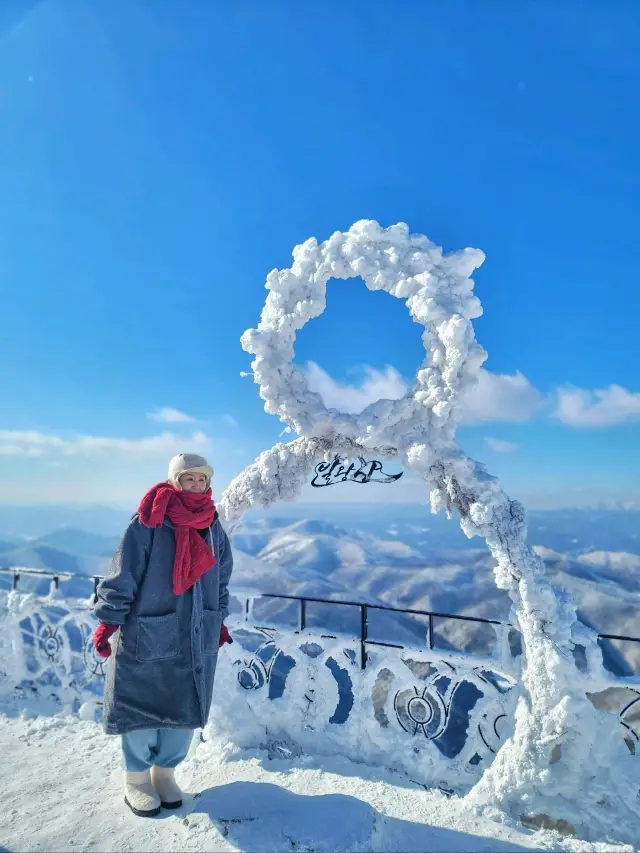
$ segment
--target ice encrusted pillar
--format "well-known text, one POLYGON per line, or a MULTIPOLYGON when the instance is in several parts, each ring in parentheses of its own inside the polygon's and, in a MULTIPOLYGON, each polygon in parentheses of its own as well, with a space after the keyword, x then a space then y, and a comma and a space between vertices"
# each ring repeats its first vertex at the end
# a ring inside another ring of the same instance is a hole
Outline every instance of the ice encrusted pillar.
POLYGON ((604 671, 596 633, 577 620, 575 605, 568 594, 552 588, 543 561, 526 543, 527 527, 523 505, 507 497, 496 478, 490 476, 484 467, 454 447, 424 471, 424 448, 415 446, 409 452, 414 471, 423 467, 422 477, 434 486, 431 496, 433 510, 455 510, 465 535, 484 537, 496 562, 494 573, 497 586, 507 591, 512 601, 511 621, 522 634, 521 694, 516 711, 514 731, 466 799, 469 804, 485 810, 502 809, 517 819, 544 815, 555 819, 547 824, 570 823, 580 836, 595 838, 612 837, 627 840, 640 837, 640 765, 624 744, 614 716, 595 708, 587 694, 605 689, 610 683, 604 671), (574 654, 577 647, 584 649, 581 655, 574 654))

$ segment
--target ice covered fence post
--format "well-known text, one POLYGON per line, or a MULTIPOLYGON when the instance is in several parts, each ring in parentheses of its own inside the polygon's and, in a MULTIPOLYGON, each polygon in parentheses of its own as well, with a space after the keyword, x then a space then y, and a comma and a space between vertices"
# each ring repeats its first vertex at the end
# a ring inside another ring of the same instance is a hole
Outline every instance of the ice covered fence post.
POLYGON ((384 229, 376 222, 363 220, 319 245, 314 238, 294 248, 292 268, 269 272, 266 285, 269 291, 258 326, 242 335, 242 347, 254 355, 252 370, 267 412, 277 415, 300 438, 268 449, 230 484, 221 498, 220 511, 229 522, 240 518, 247 509, 295 498, 314 466, 337 452, 398 460, 432 486, 432 509, 456 509, 466 536, 483 536, 496 559, 495 576, 498 586, 509 591, 513 604, 511 619, 521 630, 524 642, 522 688, 513 734, 470 796, 475 804, 507 808, 517 815, 542 811, 578 823, 579 812, 600 802, 604 790, 628 801, 618 761, 628 757, 621 737, 601 723, 604 717, 590 702, 585 693, 605 685, 597 636, 577 622, 573 603, 550 586, 543 563, 526 544, 526 524, 522 506, 505 495, 497 481, 455 444, 455 433, 461 399, 475 383, 486 354, 475 340, 472 321, 483 313, 470 275, 485 260, 481 250, 467 249, 447 255, 423 235, 411 234, 403 223, 384 229), (378 400, 356 416, 325 407, 322 397, 309 390, 305 376, 293 364, 295 333, 325 310, 327 280, 361 276, 370 290, 383 290, 405 302, 414 321, 424 327, 422 337, 426 354, 411 388, 401 400, 378 400), (577 642, 586 648, 587 668, 577 669, 573 653, 577 642))

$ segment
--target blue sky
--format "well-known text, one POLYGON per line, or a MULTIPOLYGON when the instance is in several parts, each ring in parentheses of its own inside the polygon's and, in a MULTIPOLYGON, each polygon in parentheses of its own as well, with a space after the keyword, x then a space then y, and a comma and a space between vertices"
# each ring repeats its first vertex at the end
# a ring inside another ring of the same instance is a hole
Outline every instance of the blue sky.
MULTIPOLYGON (((477 338, 489 353, 486 376, 460 443, 502 478, 508 491, 533 506, 640 499, 640 353, 637 236, 640 231, 640 130, 636 106, 640 93, 640 12, 635 2, 481 3, 345 2, 341 0, 204 3, 199 0, 73 0, 5 0, 0 11, 0 278, 3 296, 0 341, 0 501, 131 501, 143 487, 165 475, 167 457, 181 448, 205 450, 216 468, 217 490, 278 438, 283 425, 264 413, 255 385, 238 375, 250 365, 238 337, 259 320, 267 271, 290 265, 292 247, 312 235, 321 240, 365 217, 385 225, 403 221, 447 249, 478 246, 488 257, 474 277, 485 314, 475 324, 477 338)), ((422 356, 419 330, 400 301, 351 281, 329 283, 327 312, 299 333, 295 356, 327 397, 352 405, 410 383, 422 356)))

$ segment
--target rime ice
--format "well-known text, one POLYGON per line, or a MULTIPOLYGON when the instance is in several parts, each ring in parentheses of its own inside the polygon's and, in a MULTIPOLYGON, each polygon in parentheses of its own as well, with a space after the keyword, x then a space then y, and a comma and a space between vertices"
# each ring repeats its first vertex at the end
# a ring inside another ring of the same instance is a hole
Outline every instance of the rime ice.
POLYGON ((523 506, 508 497, 483 465, 467 457, 454 440, 463 397, 476 381, 486 355, 475 339, 472 322, 482 311, 470 274, 485 260, 482 252, 472 248, 446 255, 423 235, 412 234, 403 222, 385 229, 376 222, 364 220, 318 244, 314 238, 294 248, 291 268, 269 272, 266 286, 269 291, 258 326, 242 335, 242 347, 254 356, 252 370, 267 412, 277 415, 300 438, 265 451, 229 485, 219 506, 229 522, 239 518, 249 508, 295 499, 315 464, 337 452, 352 456, 368 451, 380 458, 396 459, 430 485, 432 511, 456 511, 465 535, 485 538, 495 560, 495 581, 512 599, 511 621, 522 631, 524 652, 514 732, 469 797, 469 803, 482 808, 500 808, 516 815, 545 813, 586 828, 632 818, 640 823, 637 796, 640 774, 621 738, 586 696, 608 687, 596 633, 577 622, 574 603, 551 587, 542 561, 526 543, 526 524, 523 506), (411 388, 401 400, 379 400, 357 415, 326 409, 320 396, 310 391, 304 375, 292 364, 296 331, 326 309, 326 281, 361 276, 370 290, 382 290, 405 301, 413 319, 425 328, 422 335, 426 354, 411 388), (586 665, 578 670, 574 656, 575 647, 583 646, 586 665))

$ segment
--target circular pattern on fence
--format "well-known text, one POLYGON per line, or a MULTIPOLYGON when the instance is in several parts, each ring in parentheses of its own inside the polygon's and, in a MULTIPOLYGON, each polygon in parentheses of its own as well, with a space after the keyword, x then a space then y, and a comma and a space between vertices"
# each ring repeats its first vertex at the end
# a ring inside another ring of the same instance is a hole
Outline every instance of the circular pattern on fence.
POLYGON ((396 695, 394 701, 394 707, 398 721, 403 729, 413 735, 421 732, 429 740, 437 738, 443 731, 446 725, 447 717, 447 708, 442 697, 435 691, 431 692, 427 686, 420 689, 415 687, 399 691, 396 695))
POLYGON ((88 672, 90 677, 94 677, 104 678, 105 674, 104 667, 107 661, 99 655, 95 648, 92 635, 90 634, 85 641, 83 649, 83 655, 85 668, 88 672))
POLYGON ((422 697, 414 696, 409 701, 407 705, 407 712, 412 721, 419 725, 425 725, 429 723, 433 717, 434 713, 432 705, 422 697))
POLYGON ((48 623, 43 625, 39 633, 37 645, 40 657, 47 665, 60 663, 64 647, 64 639, 58 627, 55 627, 48 623))
POLYGON ((254 657, 251 661, 245 661, 243 667, 238 673, 238 683, 246 690, 257 690, 264 686, 268 680, 268 670, 262 661, 254 657))

